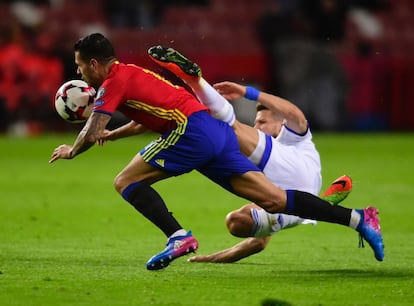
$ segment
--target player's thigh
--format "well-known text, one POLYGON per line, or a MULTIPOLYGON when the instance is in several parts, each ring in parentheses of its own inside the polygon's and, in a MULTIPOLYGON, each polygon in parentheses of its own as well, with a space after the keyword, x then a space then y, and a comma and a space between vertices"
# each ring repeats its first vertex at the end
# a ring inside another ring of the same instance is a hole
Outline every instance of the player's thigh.
POLYGON ((259 137, 258 130, 257 130, 250 126, 240 122, 236 121, 233 127, 238 140, 240 146, 240 150, 245 156, 249 156, 253 153, 257 146, 259 141, 259 137))
POLYGON ((253 202, 267 211, 273 213, 284 211, 286 206, 286 192, 282 189, 276 186, 268 180, 262 172, 256 171, 250 171, 240 175, 234 175, 231 179, 231 183, 233 190, 236 194, 253 202))
POLYGON ((130 162, 117 176, 114 183, 117 190, 120 192, 130 184, 136 182, 144 182, 150 185, 160 180, 167 178, 167 177, 172 176, 161 169, 152 166, 143 160, 142 156, 138 153, 130 162))

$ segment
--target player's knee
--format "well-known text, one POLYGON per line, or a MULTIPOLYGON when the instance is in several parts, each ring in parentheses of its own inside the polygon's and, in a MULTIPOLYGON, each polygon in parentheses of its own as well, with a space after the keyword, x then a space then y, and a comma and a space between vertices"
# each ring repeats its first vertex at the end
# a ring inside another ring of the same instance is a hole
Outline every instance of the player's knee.
POLYGON ((233 235, 237 237, 247 237, 251 236, 252 229, 251 227, 252 225, 249 219, 249 216, 247 216, 239 210, 237 211, 233 211, 229 213, 226 217, 226 224, 229 232, 233 235))
POLYGON ((116 191, 120 194, 122 194, 122 191, 128 186, 128 182, 130 182, 121 174, 119 174, 115 177, 114 182, 114 186, 116 191))
POLYGON ((284 212, 286 209, 287 200, 285 191, 281 189, 275 189, 276 192, 272 193, 272 197, 266 197, 264 200, 260 201, 255 202, 266 211, 273 214, 273 213, 284 212))

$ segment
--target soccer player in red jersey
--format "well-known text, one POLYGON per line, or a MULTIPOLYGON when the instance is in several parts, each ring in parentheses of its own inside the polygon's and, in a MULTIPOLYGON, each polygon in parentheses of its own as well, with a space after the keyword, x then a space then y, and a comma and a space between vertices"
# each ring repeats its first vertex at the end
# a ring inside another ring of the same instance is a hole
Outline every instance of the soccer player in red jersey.
POLYGON ((356 229, 373 249, 377 260, 383 261, 383 245, 376 208, 371 208, 357 210, 333 205, 311 194, 294 190, 284 190, 277 187, 268 180, 263 173, 240 152, 236 136, 232 128, 226 123, 212 117, 206 107, 199 103, 197 99, 183 88, 172 84, 153 72, 138 66, 122 64, 117 61, 113 47, 109 40, 101 34, 95 33, 81 39, 74 45, 75 63, 82 78, 97 90, 93 112, 72 146, 64 143, 55 149, 49 161, 51 164, 59 159, 71 159, 90 148, 105 135, 105 128, 114 112, 118 110, 128 117, 131 121, 118 129, 117 138, 139 133, 144 127, 161 134, 160 138, 143 148, 117 176, 114 183, 116 191, 137 210, 161 230, 168 238, 166 248, 147 261, 147 269, 152 270, 162 269, 175 259, 196 250, 198 243, 190 231, 186 231, 172 215, 161 197, 151 186, 154 182, 196 170, 232 193, 256 203, 270 213, 282 212, 310 219, 340 224, 356 229))

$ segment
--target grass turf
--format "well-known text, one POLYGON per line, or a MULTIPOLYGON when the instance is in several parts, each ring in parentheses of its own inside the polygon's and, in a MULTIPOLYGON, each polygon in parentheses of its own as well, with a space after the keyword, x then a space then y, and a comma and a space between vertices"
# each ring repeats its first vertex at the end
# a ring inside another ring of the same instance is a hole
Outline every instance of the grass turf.
MULTIPOLYGON (((414 134, 321 134, 315 133, 315 141, 321 154, 325 187, 339 175, 346 174, 353 176, 354 190, 343 204, 350 207, 360 207, 374 204, 379 208, 386 248, 385 262, 378 263, 368 245, 363 249, 357 249, 357 233, 345 227, 320 222, 316 227, 304 226, 278 233, 265 251, 234 264, 211 264, 189 263, 183 258, 178 259, 163 271, 147 271, 144 264, 151 256, 163 249, 166 240, 162 233, 140 215, 117 195, 112 186, 113 178, 142 146, 155 136, 151 135, 127 139, 97 147, 71 161, 60 160, 50 166, 48 159, 54 147, 62 143, 72 143, 76 135, 52 135, 28 139, 0 138, 0 305, 241 305, 412 305, 414 298, 414 207, 412 203, 414 196, 414 134)), ((198 253, 203 254, 227 247, 239 241, 225 232, 224 214, 247 202, 226 192, 194 172, 155 185, 183 226, 192 230, 201 244, 198 253)))

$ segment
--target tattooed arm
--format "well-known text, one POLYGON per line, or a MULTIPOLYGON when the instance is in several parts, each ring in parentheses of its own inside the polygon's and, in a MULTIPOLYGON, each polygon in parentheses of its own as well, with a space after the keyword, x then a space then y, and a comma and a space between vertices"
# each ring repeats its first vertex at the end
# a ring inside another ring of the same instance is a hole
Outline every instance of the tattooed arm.
POLYGON ((112 116, 105 114, 101 113, 93 112, 72 146, 65 144, 61 145, 55 149, 48 163, 52 163, 58 159, 72 159, 77 155, 87 150, 94 145, 95 142, 102 137, 104 131, 106 126, 110 120, 112 116))

